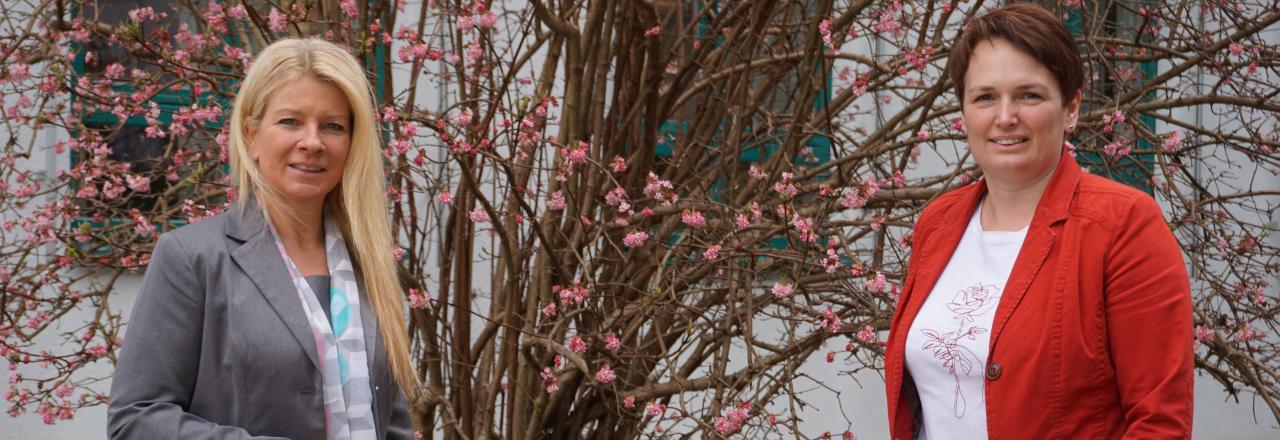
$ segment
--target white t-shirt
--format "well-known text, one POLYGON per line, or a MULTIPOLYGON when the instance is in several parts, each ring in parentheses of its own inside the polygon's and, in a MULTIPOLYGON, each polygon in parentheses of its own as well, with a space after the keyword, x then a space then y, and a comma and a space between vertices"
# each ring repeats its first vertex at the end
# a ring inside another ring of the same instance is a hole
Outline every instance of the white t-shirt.
POLYGON ((1028 229, 1008 232, 984 231, 981 226, 981 204, 978 205, 956 249, 909 329, 905 349, 906 367, 915 383, 922 406, 923 419, 919 438, 928 439, 931 432, 940 433, 937 438, 971 439, 986 439, 987 435, 984 383, 984 371, 989 352, 990 331, 998 303, 1028 229))

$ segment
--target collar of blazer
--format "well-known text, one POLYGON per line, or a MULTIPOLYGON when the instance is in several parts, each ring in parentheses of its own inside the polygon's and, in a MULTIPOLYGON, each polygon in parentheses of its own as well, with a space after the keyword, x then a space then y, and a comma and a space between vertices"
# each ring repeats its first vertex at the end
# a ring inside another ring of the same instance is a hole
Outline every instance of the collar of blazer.
POLYGON ((314 368, 321 369, 314 336, 306 319, 306 313, 298 298, 295 286, 289 277, 287 267, 266 224, 263 211, 255 199, 249 198, 243 205, 230 208, 226 224, 226 236, 232 240, 228 245, 231 258, 252 281, 278 316, 287 326, 295 339, 306 353, 314 368))
MULTIPOLYGON (((229 239, 228 248, 232 259, 250 278, 281 320, 285 322, 294 338, 306 353, 314 368, 319 372, 320 364, 314 337, 306 320, 306 313, 298 298, 296 289, 289 277, 287 268, 266 225, 263 210, 254 197, 249 197, 242 207, 233 207, 227 214, 226 235, 229 239)), ((361 300, 360 313, 366 328, 364 332, 371 378, 382 374, 380 334, 375 324, 376 320, 368 300, 361 300)), ((362 276, 358 270, 355 275, 358 283, 364 288, 362 276)))
MULTIPOLYGON (((1067 219, 1083 172, 1078 164, 1064 148, 1059 164, 1039 201, 1022 248, 1017 257, 996 312, 992 327, 990 346, 993 354, 1006 323, 1019 304, 1053 247, 1057 233, 1053 228, 1067 219)), ((972 215, 986 193, 986 180, 981 180, 977 183, 955 190, 955 198, 947 201, 936 220, 932 219, 920 227, 927 242, 919 241, 913 249, 918 255, 912 257, 910 272, 915 279, 907 281, 913 286, 905 290, 894 316, 895 321, 908 320, 899 325, 904 329, 908 328, 949 261, 962 237, 972 215)))

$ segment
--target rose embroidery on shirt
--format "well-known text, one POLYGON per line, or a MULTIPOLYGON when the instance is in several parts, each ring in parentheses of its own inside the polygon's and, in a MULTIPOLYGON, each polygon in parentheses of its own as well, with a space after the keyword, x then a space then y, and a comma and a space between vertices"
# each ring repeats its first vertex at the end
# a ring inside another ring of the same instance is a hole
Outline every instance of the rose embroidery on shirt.
POLYGON ((953 405, 956 418, 963 418, 967 408, 967 404, 960 383, 960 375, 971 376, 982 362, 976 354, 960 343, 966 339, 972 341, 979 335, 988 332, 988 328, 973 325, 977 317, 991 313, 998 303, 1000 292, 996 286, 977 283, 969 287, 958 291, 952 301, 946 305, 951 312, 958 325, 956 330, 943 332, 922 327, 921 332, 929 340, 922 346, 922 350, 931 350, 934 357, 942 362, 943 366, 955 380, 955 394, 953 405))

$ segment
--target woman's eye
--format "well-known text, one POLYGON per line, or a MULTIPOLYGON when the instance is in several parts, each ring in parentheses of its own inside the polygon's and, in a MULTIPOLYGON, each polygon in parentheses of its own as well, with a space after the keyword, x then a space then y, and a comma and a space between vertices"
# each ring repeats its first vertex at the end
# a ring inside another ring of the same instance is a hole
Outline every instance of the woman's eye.
POLYGON ((295 126, 301 123, 297 120, 292 118, 284 118, 279 120, 278 124, 288 126, 295 126))
POLYGON ((345 132, 345 128, 342 124, 334 123, 328 123, 323 126, 327 129, 332 131, 345 132))
POLYGON ((1040 94, 1034 93, 1026 93, 1022 95, 1022 99, 1024 100, 1033 101, 1039 101, 1043 99, 1040 94))
POLYGON ((990 95, 979 95, 974 98, 973 102, 982 102, 989 101, 995 99, 990 95))

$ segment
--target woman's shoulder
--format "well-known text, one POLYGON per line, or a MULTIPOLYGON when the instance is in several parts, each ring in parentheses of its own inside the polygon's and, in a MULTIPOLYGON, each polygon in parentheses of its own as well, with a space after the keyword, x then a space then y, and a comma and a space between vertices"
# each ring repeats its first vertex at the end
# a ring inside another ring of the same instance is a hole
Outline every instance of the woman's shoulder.
POLYGON ((226 224, 229 216, 236 215, 235 209, 231 208, 223 212, 176 228, 162 234, 155 247, 174 247, 180 252, 196 254, 205 254, 219 247, 225 247, 226 224))
POLYGON ((920 216, 921 222, 928 220, 935 220, 968 198, 973 196, 973 192, 981 190, 977 182, 973 182, 957 188, 946 191, 928 203, 922 211, 920 216))
POLYGON ((1109 178, 1088 173, 1084 173, 1081 178, 1077 195, 1077 202, 1072 205, 1079 210, 1097 213, 1109 218, 1118 218, 1117 214, 1133 212, 1135 210, 1154 210, 1159 213, 1159 208, 1153 197, 1149 194, 1132 186, 1117 182, 1109 178))

